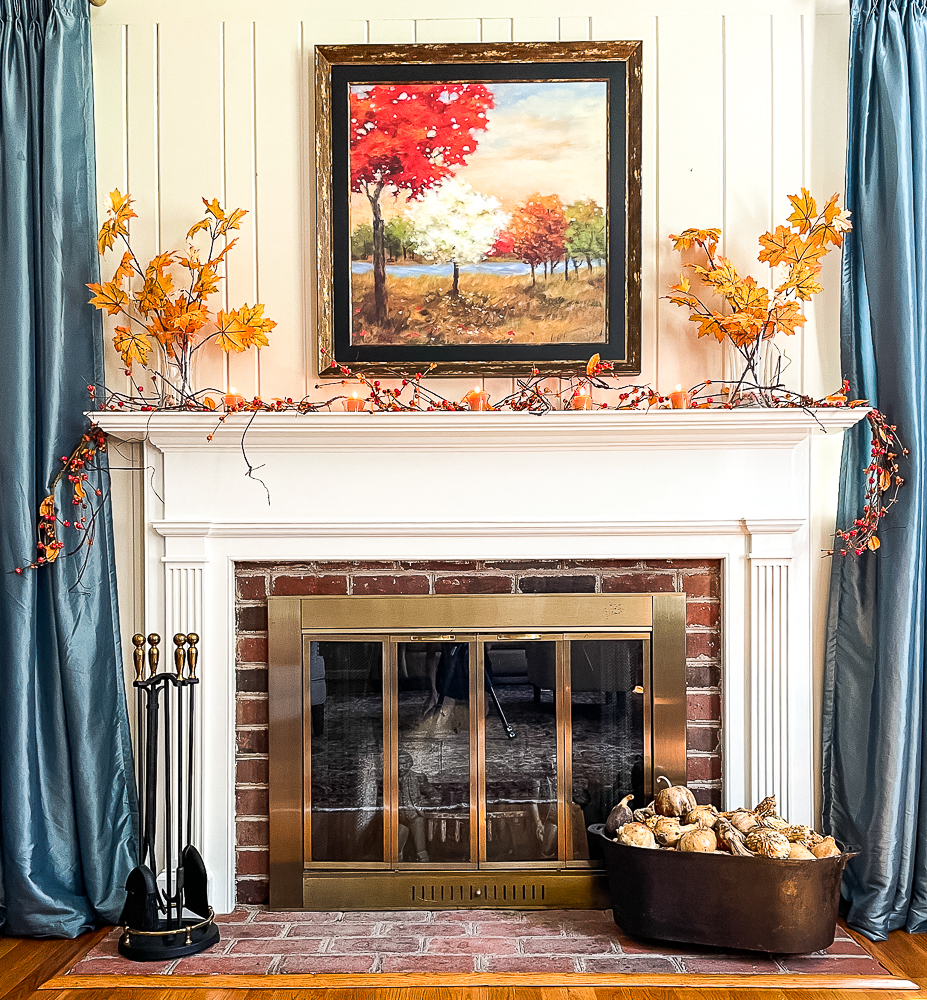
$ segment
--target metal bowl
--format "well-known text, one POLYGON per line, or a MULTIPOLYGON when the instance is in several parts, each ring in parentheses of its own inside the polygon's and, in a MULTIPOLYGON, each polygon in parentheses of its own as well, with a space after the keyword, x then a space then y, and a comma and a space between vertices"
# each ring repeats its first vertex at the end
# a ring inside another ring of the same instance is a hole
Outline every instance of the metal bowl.
POLYGON ((842 876, 847 862, 859 852, 848 848, 838 856, 810 861, 645 849, 618 844, 605 835, 601 823, 589 826, 590 839, 600 847, 605 858, 614 920, 623 931, 634 936, 701 945, 785 954, 807 953, 830 947, 835 937, 842 876))

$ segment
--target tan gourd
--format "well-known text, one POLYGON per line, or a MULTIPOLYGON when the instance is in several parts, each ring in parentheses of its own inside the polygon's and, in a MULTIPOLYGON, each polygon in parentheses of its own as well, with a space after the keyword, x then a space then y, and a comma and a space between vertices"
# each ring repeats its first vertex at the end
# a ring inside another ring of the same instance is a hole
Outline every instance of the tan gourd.
POLYGON ((713 853, 717 848, 717 839, 713 830, 699 827, 683 834, 678 843, 677 850, 684 852, 713 853))

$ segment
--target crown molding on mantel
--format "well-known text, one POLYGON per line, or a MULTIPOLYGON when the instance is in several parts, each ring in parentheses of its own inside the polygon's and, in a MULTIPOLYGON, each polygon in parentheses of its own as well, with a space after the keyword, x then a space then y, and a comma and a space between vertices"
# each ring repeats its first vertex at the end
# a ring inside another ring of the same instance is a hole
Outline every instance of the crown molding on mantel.
POLYGON ((483 412, 272 413, 266 412, 228 414, 222 422, 218 414, 203 412, 148 412, 94 411, 86 414, 108 434, 122 441, 146 441, 162 451, 180 449, 241 450, 244 432, 249 445, 269 447, 276 451, 313 452, 342 451, 360 446, 386 451, 463 449, 469 451, 577 451, 663 449, 755 449, 793 447, 813 434, 843 431, 866 417, 869 408, 759 408, 632 411, 553 411, 542 415, 509 411, 483 412))

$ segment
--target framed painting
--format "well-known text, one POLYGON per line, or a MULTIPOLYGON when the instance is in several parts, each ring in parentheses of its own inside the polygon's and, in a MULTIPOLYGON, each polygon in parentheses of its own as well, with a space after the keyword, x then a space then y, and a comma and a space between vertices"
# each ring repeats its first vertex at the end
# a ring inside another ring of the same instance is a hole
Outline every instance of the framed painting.
POLYGON ((319 373, 334 376, 342 364, 365 374, 504 375, 577 371, 596 353, 621 373, 640 373, 641 274, 641 42, 550 43, 321 46, 316 48, 316 110, 319 373))

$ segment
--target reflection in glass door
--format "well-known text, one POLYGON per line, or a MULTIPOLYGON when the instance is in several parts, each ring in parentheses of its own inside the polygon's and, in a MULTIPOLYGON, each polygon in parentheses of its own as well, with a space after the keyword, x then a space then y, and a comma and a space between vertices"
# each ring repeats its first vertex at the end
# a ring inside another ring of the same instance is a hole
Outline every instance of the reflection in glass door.
POLYGON ((317 641, 304 639, 304 662, 309 664, 307 681, 310 702, 311 860, 319 862, 380 862, 384 861, 383 788, 384 705, 383 698, 383 644, 379 641, 317 641))
POLYGON ((586 861, 590 856, 586 827, 593 823, 603 823, 614 805, 628 793, 633 793, 632 809, 646 802, 645 767, 650 755, 645 753, 645 734, 649 735, 649 718, 645 719, 645 656, 649 661, 649 641, 647 637, 621 638, 574 638, 569 642, 570 732, 572 791, 570 808, 573 814, 572 859, 586 861))
POLYGON ((485 796, 485 861, 494 863, 556 861, 559 853, 560 823, 558 813, 558 738, 556 684, 558 642, 516 639, 482 643, 484 700, 485 796))
POLYGON ((470 673, 471 645, 466 641, 401 641, 395 644, 397 757, 394 799, 396 814, 393 857, 399 864, 467 864, 474 860, 471 844, 471 748, 470 673))

